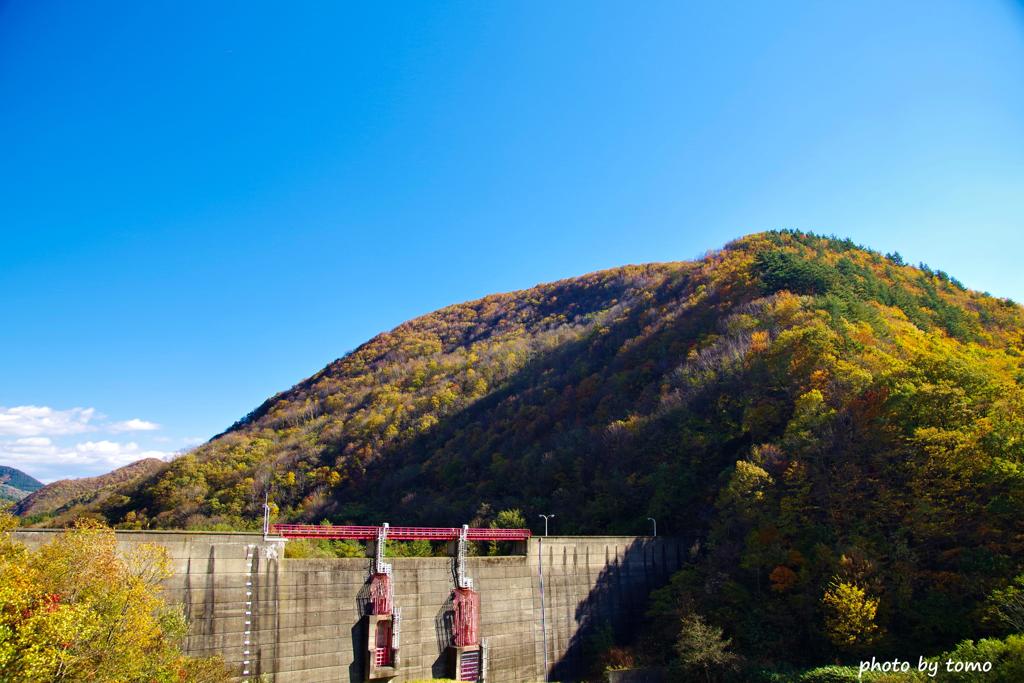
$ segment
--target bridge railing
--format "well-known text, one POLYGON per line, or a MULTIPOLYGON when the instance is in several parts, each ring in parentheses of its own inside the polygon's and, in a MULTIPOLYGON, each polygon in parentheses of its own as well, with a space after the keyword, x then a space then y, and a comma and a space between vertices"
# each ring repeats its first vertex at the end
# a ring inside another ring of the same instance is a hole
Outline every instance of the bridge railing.
MULTIPOLYGON (((344 526, 287 524, 271 524, 270 533, 287 538, 347 539, 356 540, 375 540, 383 527, 376 526, 344 526)), ((387 532, 387 540, 414 540, 453 541, 459 539, 461 528, 401 527, 389 526, 387 532)), ((520 541, 529 539, 532 535, 529 529, 468 528, 467 541, 520 541)))

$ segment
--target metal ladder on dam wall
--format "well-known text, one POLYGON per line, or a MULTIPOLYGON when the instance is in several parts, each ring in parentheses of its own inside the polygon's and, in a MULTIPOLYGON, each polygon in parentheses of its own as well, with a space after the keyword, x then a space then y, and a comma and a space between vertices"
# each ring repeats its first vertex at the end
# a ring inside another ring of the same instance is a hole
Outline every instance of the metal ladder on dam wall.
POLYGON ((251 650, 253 611, 253 565, 258 547, 254 544, 248 544, 246 550, 245 566, 246 596, 244 615, 243 646, 242 651, 243 683, 249 683, 252 666, 251 650))
POLYGON ((400 663, 399 649, 400 645, 401 611, 394 603, 394 585, 392 564, 385 562, 385 549, 389 534, 389 525, 385 523, 378 531, 376 541, 374 559, 369 590, 370 594, 370 612, 367 637, 367 645, 370 661, 367 679, 385 679, 389 680, 399 673, 400 663))

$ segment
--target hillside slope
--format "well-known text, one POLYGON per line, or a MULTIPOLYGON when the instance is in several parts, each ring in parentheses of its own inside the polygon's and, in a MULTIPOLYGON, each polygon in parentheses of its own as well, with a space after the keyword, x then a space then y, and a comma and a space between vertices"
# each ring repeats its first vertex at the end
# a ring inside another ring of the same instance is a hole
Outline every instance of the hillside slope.
POLYGON ((0 465, 0 504, 4 501, 17 501, 42 487, 43 483, 15 468, 0 465))
POLYGON ((129 486, 139 479, 165 468, 167 463, 155 458, 147 458, 125 466, 103 475, 71 479, 62 479, 44 486, 40 483, 36 491, 22 498, 13 508, 13 512, 29 520, 45 521, 49 524, 68 522, 89 510, 89 506, 114 503, 123 503, 129 499, 125 497, 110 502, 109 496, 114 495, 120 488, 129 486))
POLYGON ((686 534, 698 541, 686 600, 698 600, 715 623, 732 625, 737 645, 750 652, 788 651, 832 657, 834 645, 823 632, 822 592, 830 582, 848 582, 881 599, 876 629, 886 647, 938 648, 975 631, 984 597, 1020 571, 1024 548, 1024 313, 1015 303, 968 290, 942 271, 906 266, 898 255, 884 256, 846 242, 789 231, 748 235, 695 262, 627 266, 441 309, 378 336, 308 379, 269 400, 217 438, 95 507, 115 523, 164 526, 256 525, 266 489, 285 520, 452 525, 488 521, 497 510, 520 506, 533 522, 538 512, 555 513, 557 533, 640 533, 655 516, 663 533, 686 534))
MULTIPOLYGON (((954 385, 970 404, 954 416, 961 421, 984 409, 1008 408, 1018 389, 1023 312, 1017 305, 963 289, 945 274, 920 271, 839 241, 797 234, 767 232, 740 240, 698 262, 630 266, 445 308, 383 334, 289 390, 270 399, 222 435, 174 463, 167 473, 135 494, 129 507, 164 525, 241 521, 258 516, 264 490, 270 488, 286 519, 400 519, 452 524, 472 516, 480 504, 558 507, 562 531, 638 530, 650 511, 674 520, 676 529, 692 526, 692 518, 657 497, 655 467, 706 466, 716 475, 722 462, 704 455, 713 450, 739 457, 756 445, 778 443, 801 404, 820 393, 824 408, 835 411, 873 396, 881 413, 916 406, 918 412, 898 415, 907 431, 923 420, 921 391, 934 383, 954 385), (666 444, 648 458, 638 442, 662 433, 659 424, 701 433, 695 444, 666 444), (896 401, 909 384, 915 391, 915 400, 896 401), (637 509, 638 500, 658 507, 637 509)), ((935 399, 945 414, 953 408, 935 399)))

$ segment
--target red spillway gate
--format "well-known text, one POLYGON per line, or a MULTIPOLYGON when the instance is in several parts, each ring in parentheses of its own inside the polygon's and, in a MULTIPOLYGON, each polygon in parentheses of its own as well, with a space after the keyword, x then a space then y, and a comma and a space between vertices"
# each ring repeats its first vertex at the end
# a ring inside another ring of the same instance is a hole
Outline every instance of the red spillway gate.
POLYGON ((391 666, 394 662, 394 650, 392 646, 393 626, 392 622, 388 621, 381 621, 376 624, 375 643, 375 647, 373 655, 375 666, 391 666))
POLYGON ((456 588, 453 603, 453 620, 454 642, 457 647, 464 647, 479 644, 480 596, 475 590, 463 588, 456 588))
POLYGON ((387 615, 392 613, 393 609, 393 589, 390 575, 381 573, 374 573, 371 579, 370 590, 370 596, 371 614, 378 615, 387 615))
MULTIPOLYGON (((287 538, 302 538, 372 540, 377 539, 382 527, 376 526, 346 526, 283 524, 274 524, 270 526, 270 533, 287 538)), ((390 526, 387 532, 387 540, 412 540, 453 541, 458 540, 461 532, 461 528, 398 527, 390 526)), ((531 536, 530 529, 469 528, 466 537, 467 541, 527 541, 531 536)))

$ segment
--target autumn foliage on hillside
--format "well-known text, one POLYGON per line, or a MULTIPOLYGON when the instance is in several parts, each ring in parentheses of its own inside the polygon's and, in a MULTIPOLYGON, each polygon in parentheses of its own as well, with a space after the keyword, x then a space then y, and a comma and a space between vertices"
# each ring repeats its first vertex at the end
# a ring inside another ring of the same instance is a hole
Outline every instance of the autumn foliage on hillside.
POLYGON ((784 652, 812 659, 871 648, 940 648, 985 627, 984 602, 1022 570, 1024 481, 1024 311, 1015 303, 972 291, 942 271, 906 265, 898 254, 883 255, 840 240, 791 231, 750 235, 694 262, 629 266, 446 308, 382 334, 302 383, 272 398, 220 436, 98 509, 114 524, 137 526, 254 525, 268 489, 282 520, 459 524, 500 509, 556 512, 558 533, 643 533, 654 516, 661 532, 692 537, 695 561, 666 602, 694 604, 712 624, 725 627, 737 648, 758 658, 784 652))
POLYGON ((114 504, 128 500, 125 496, 108 501, 104 500, 110 496, 117 496, 120 489, 134 484, 137 480, 160 470, 164 467, 164 462, 155 458, 146 458, 99 476, 59 480, 39 488, 16 503, 12 508, 13 512, 28 520, 39 518, 49 520, 51 516, 58 515, 65 520, 75 519, 83 514, 83 507, 101 503, 114 504))

